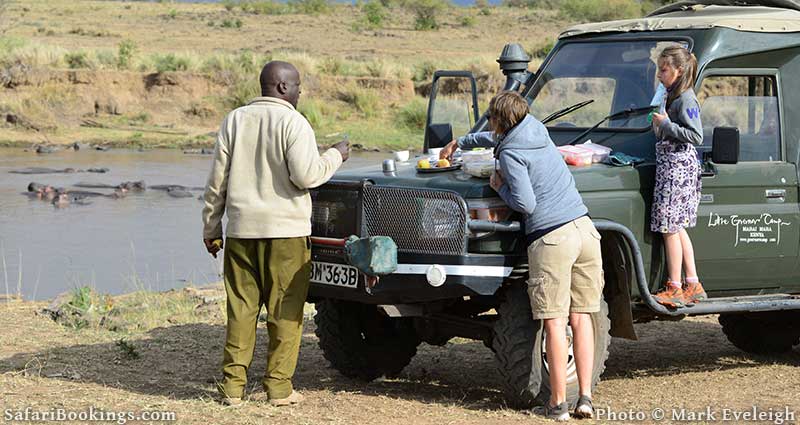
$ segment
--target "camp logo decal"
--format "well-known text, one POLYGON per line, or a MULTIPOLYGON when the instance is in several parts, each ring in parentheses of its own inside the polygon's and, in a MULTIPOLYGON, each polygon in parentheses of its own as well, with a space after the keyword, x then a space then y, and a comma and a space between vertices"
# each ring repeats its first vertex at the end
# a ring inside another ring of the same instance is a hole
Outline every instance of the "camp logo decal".
POLYGON ((731 227, 735 228, 735 234, 734 247, 744 244, 763 243, 781 244, 781 228, 785 226, 790 226, 791 222, 785 222, 780 218, 768 213, 764 213, 759 216, 753 217, 742 217, 738 215, 722 216, 712 211, 709 215, 708 227, 731 227))

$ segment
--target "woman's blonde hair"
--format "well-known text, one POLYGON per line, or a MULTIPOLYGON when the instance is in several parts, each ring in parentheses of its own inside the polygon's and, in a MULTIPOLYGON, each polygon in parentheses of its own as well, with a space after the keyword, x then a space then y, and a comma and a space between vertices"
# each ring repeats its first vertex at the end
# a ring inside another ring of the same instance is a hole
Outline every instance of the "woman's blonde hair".
POLYGON ((667 107, 684 92, 694 86, 697 78, 697 60, 695 55, 682 46, 671 46, 664 49, 659 55, 658 61, 660 66, 662 61, 677 69, 682 70, 681 74, 671 88, 667 98, 667 107))
POLYGON ((497 135, 504 134, 525 118, 529 110, 528 104, 524 98, 517 92, 513 91, 503 91, 490 100, 488 111, 489 115, 493 120, 494 126, 493 130, 497 135))

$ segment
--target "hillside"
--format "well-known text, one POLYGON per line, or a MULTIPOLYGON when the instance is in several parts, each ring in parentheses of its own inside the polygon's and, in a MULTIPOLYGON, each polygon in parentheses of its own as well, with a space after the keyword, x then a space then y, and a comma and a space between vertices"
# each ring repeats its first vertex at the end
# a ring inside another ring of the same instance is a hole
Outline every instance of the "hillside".
POLYGON ((300 108, 315 127, 321 144, 348 134, 353 142, 370 147, 413 147, 421 144, 421 125, 425 112, 425 99, 415 93, 415 87, 428 82, 433 69, 470 69, 482 80, 482 104, 503 83, 495 59, 506 42, 519 42, 533 52, 551 43, 559 31, 571 23, 552 10, 484 6, 480 8, 446 7, 435 13, 438 30, 416 30, 413 12, 401 7, 384 8, 380 26, 367 25, 371 11, 356 5, 333 5, 321 13, 275 12, 212 4, 99 1, 38 0, 10 3, 3 13, 8 29, 0 40, 0 119, 0 145, 85 142, 124 146, 207 146, 214 142, 212 135, 225 113, 259 92, 255 79, 262 64, 269 59, 284 59, 296 64, 303 76, 303 92, 300 108))

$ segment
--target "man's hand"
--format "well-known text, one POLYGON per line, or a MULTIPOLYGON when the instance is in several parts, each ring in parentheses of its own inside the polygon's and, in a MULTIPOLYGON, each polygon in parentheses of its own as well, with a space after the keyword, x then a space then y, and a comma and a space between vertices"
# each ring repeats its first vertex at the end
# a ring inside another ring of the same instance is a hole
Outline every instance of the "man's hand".
POLYGON ((497 192, 499 192, 500 188, 504 183, 504 181, 501 173, 499 170, 495 170, 491 176, 490 179, 490 187, 496 191, 497 192))
POLYGON ((340 153, 342 157, 343 162, 348 160, 347 159, 349 158, 350 146, 349 140, 345 139, 333 145, 333 148, 337 149, 340 153))
POLYGON ((444 159, 451 160, 453 155, 453 154, 458 147, 457 141, 453 140, 444 147, 440 152, 440 158, 438 159, 444 159))
POLYGON ((654 124, 656 127, 660 127, 663 121, 664 121, 668 118, 667 114, 663 114, 655 113, 655 111, 652 115, 652 119, 654 124))
POLYGON ((219 238, 215 239, 203 239, 204 244, 208 252, 215 258, 217 258, 217 253, 222 249, 223 245, 223 240, 219 238))

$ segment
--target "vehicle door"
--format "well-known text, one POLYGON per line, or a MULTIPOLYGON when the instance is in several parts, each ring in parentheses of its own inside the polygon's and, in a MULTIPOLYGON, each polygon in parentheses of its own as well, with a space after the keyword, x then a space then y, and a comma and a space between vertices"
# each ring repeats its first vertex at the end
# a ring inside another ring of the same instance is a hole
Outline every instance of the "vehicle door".
POLYGON ((775 291, 790 279, 797 260, 800 237, 800 211, 798 204, 796 165, 787 161, 785 144, 779 72, 771 69, 753 69, 747 70, 718 69, 705 71, 698 91, 705 141, 699 150, 707 159, 703 167, 701 204, 699 208, 697 226, 689 231, 694 247, 699 276, 708 290, 733 292, 756 289, 766 292, 775 291), (739 158, 737 164, 714 164, 710 159, 714 128, 723 126, 738 128, 740 136, 739 158))

